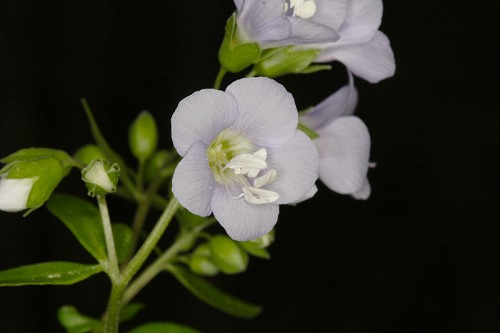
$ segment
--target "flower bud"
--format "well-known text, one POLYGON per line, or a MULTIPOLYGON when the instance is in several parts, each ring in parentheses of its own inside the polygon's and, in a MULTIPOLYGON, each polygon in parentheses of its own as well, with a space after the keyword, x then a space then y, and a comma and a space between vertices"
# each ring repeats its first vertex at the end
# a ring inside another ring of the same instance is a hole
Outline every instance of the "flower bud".
POLYGON ((152 181, 153 179, 157 175, 160 170, 166 166, 166 163, 172 159, 172 157, 167 150, 159 150, 152 156, 146 161, 144 172, 144 179, 148 182, 152 181))
POLYGON ((223 273, 228 274, 237 274, 245 271, 248 265, 248 255, 241 249, 237 243, 226 236, 222 235, 217 235, 210 239, 209 245, 213 262, 218 266, 223 273))
POLYGON ((69 172, 74 163, 70 156, 64 152, 59 150, 44 148, 30 148, 28 149, 23 149, 2 159, 1 162, 6 164, 0 171, 0 210, 11 212, 17 212, 29 209, 28 213, 40 207, 47 201, 54 190, 60 182, 69 172))
POLYGON ((270 246, 274 241, 274 229, 272 231, 256 239, 239 243, 242 248, 248 253, 254 256, 265 259, 270 259, 270 255, 266 248, 270 246))
POLYGON ((100 159, 105 160, 106 158, 105 154, 102 151, 98 146, 91 144, 89 144, 82 147, 74 154, 74 158, 79 161, 83 164, 86 165, 90 164, 93 160, 98 159, 100 159))
POLYGON ((190 258, 189 265, 191 271, 197 274, 205 276, 214 276, 219 273, 219 268, 215 264, 211 258, 211 253, 210 248, 208 243, 203 243, 196 248, 193 252, 190 258))
POLYGON ((144 161, 153 154, 156 149, 158 138, 156 122, 151 114, 147 111, 142 111, 132 124, 129 131, 129 140, 130 148, 134 156, 140 161, 144 161))
POLYGON ((88 191, 88 195, 93 197, 98 195, 102 195, 115 192, 116 190, 120 173, 120 169, 119 165, 115 163, 111 165, 108 161, 97 159, 92 161, 89 165, 82 170, 82 179, 86 184, 88 191))

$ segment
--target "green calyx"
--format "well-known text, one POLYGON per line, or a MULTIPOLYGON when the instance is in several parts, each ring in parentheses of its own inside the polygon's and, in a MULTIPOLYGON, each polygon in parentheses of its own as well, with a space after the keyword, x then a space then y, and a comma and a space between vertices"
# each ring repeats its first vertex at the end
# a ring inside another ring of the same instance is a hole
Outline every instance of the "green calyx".
POLYGON ((321 51, 318 49, 301 49, 295 46, 286 46, 267 50, 263 52, 261 59, 254 65, 253 72, 257 75, 268 76, 266 77, 273 78, 288 74, 308 74, 323 70, 328 70, 332 67, 328 65, 311 65, 321 51))
POLYGON ((88 190, 88 195, 93 197, 95 196, 108 194, 116 191, 120 173, 120 168, 117 163, 111 164, 109 162, 98 159, 93 161, 86 167, 82 171, 82 179, 85 183, 88 190))
POLYGON ((260 58, 261 51, 259 45, 259 44, 246 41, 243 40, 242 33, 237 30, 236 17, 236 13, 233 13, 227 21, 225 31, 225 35, 218 54, 219 61, 222 67, 229 72, 236 73, 257 62, 260 58))
POLYGON ((0 170, 0 174, 4 174, 7 179, 33 179, 33 185, 26 206, 29 210, 27 214, 43 205, 49 198, 62 179, 67 176, 72 167, 76 166, 76 162, 64 151, 47 148, 30 148, 20 150, 0 160, 0 162, 7 164, 0 170))

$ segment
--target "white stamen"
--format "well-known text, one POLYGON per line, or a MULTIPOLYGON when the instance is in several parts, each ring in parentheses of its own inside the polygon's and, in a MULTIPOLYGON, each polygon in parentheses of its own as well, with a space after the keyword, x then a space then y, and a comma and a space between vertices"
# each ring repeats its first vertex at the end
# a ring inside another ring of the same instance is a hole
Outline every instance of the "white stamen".
POLYGON ((308 19, 314 16, 314 15, 316 11, 317 7, 314 0, 289 0, 289 7, 287 1, 285 1, 285 11, 286 13, 289 9, 292 9, 292 16, 297 16, 304 19, 308 19))
POLYGON ((246 174, 252 178, 257 176, 259 172, 267 167, 266 159, 267 155, 265 148, 263 148, 252 154, 245 153, 237 155, 228 162, 225 167, 234 170, 235 175, 242 175, 246 174))
POLYGON ((275 182, 277 178, 277 174, 276 170, 272 169, 262 176, 255 179, 254 182, 254 187, 259 188, 260 188, 268 184, 275 182))
POLYGON ((271 191, 259 188, 251 187, 243 187, 242 190, 244 199, 248 202, 254 204, 265 204, 274 202, 278 200, 280 196, 278 193, 271 191))

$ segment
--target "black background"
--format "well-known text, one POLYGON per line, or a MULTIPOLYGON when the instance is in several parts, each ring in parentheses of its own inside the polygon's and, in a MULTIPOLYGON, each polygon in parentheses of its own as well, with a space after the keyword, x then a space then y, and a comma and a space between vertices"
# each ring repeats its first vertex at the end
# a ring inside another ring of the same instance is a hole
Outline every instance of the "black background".
MULTIPOLYGON (((321 185, 317 197, 296 207, 282 208, 271 261, 252 260, 246 274, 218 277, 213 282, 242 298, 265 306, 263 314, 255 320, 235 319, 214 310, 192 297, 170 276, 161 276, 137 297, 149 305, 134 323, 167 320, 188 324, 205 332, 434 332, 500 332, 500 220, 497 213, 500 158, 497 88, 499 51, 495 11, 479 1, 465 5, 456 2, 424 1, 386 1, 381 30, 389 36, 397 60, 396 76, 374 86, 359 79, 355 80, 361 96, 357 113, 367 124, 372 136, 372 160, 379 164, 369 175, 373 188, 372 197, 365 203, 332 193, 321 185)), ((71 152, 92 140, 78 99, 86 97, 110 143, 133 163, 126 146, 128 125, 143 108, 151 111, 160 125, 162 146, 170 148, 169 119, 179 100, 199 89, 211 87, 219 66, 216 57, 226 19, 234 9, 232 1, 12 1, 0 1, 0 155, 5 155, 22 148, 33 146, 55 147, 71 152)), ((97 276, 72 287, 25 287, 0 289, 0 332, 63 332, 55 318, 56 307, 72 303, 85 313, 98 316, 105 307, 109 286, 104 276, 97 276)), ((50 260, 92 261, 63 226, 41 208, 24 220, 19 214, 0 213, 0 269, 50 260)), ((292 76, 279 79, 295 97, 299 109, 317 103, 346 82, 344 67, 335 63, 333 71, 306 76, 292 76)), ((60 190, 84 194, 76 171, 60 190)), ((111 201, 111 215, 126 222, 132 213, 121 207, 119 201, 111 201)), ((237 77, 228 76, 224 86, 237 77)))

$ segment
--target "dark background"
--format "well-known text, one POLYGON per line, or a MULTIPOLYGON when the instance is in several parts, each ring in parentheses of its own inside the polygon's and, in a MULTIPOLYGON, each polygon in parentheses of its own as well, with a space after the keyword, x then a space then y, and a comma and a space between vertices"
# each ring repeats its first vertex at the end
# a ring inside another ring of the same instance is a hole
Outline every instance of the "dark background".
MULTIPOLYGON (((321 185, 317 197, 296 207, 282 208, 271 261, 252 259, 247 274, 217 277, 214 282, 244 299, 264 305, 264 313, 255 320, 234 319, 199 302, 169 276, 161 276, 137 297, 150 306, 133 323, 167 320, 188 324, 205 332, 496 332, 500 331, 500 220, 497 215, 500 158, 497 95, 499 48, 494 19, 497 12, 480 1, 461 6, 458 1, 386 1, 382 29, 390 38, 397 62, 396 76, 374 86, 357 78, 360 100, 357 113, 370 128, 373 143, 372 158, 379 166, 368 174, 373 187, 372 197, 364 203, 332 193, 321 185)), ((71 152, 92 140, 78 98, 86 97, 110 143, 133 163, 126 146, 128 125, 143 108, 151 111, 160 125, 162 146, 170 148, 169 119, 179 100, 199 89, 211 87, 218 69, 216 54, 223 34, 225 20, 233 10, 232 1, 12 1, 0 1, 0 156, 30 146, 56 147, 71 152)), ((75 304, 82 312, 98 316, 104 308, 109 288, 104 276, 98 276, 71 287, 25 287, 0 289, 0 332, 63 332, 55 318, 55 309, 64 304, 75 304)), ((19 214, 0 213, 0 269, 50 260, 92 261, 63 226, 41 208, 24 220, 19 214)), ((320 101, 346 82, 344 67, 337 63, 331 72, 278 79, 295 95, 299 109, 320 101)), ((60 190, 84 194, 76 171, 60 190)), ((117 219, 129 220, 131 214, 116 201, 111 201, 111 214, 117 219)))

